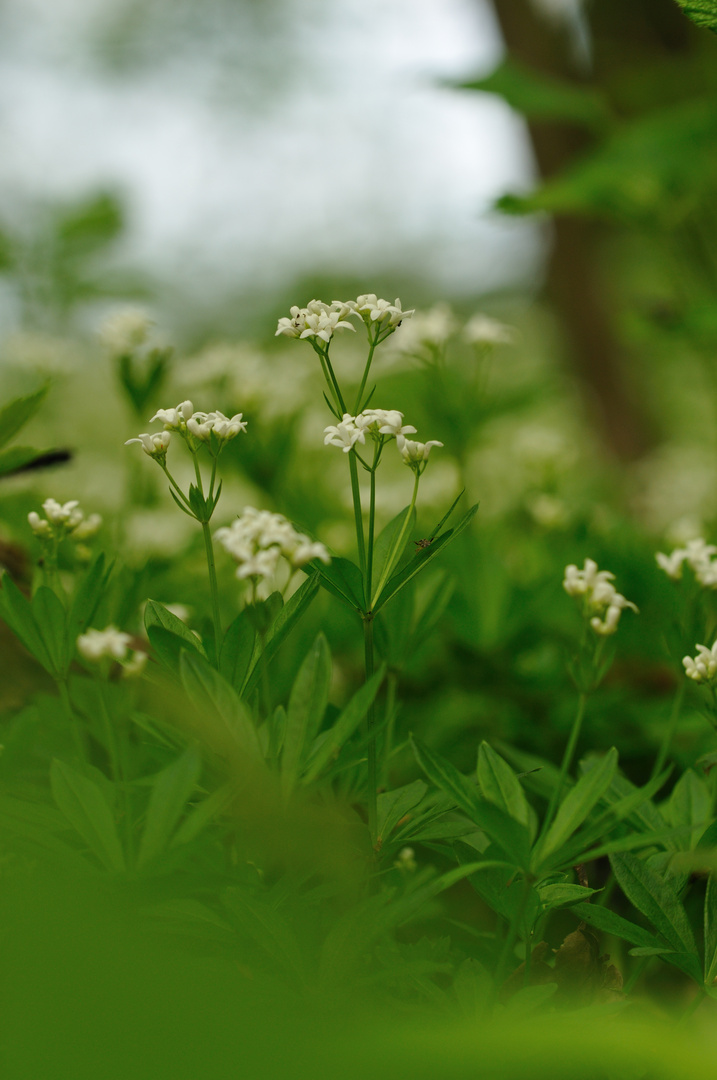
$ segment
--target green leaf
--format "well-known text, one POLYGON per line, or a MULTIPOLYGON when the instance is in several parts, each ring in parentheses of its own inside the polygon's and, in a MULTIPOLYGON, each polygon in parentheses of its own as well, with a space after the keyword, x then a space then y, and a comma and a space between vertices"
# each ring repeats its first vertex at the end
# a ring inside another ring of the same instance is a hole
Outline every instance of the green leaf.
POLYGON ((67 629, 67 614, 64 606, 54 590, 44 585, 38 588, 32 600, 32 613, 46 647, 52 665, 51 674, 57 677, 65 675, 73 650, 68 650, 67 629))
POLYGON ((188 812, 171 839, 169 846, 173 848, 191 842, 203 831, 205 827, 229 807, 236 795, 236 789, 234 784, 228 783, 215 791, 188 812))
POLYGON ((317 574, 311 574, 281 608, 269 630, 263 652, 258 643, 250 672, 241 693, 241 697, 249 697, 256 687, 261 676, 261 664, 270 662, 288 635, 306 611, 318 592, 319 582, 317 574))
MULTIPOLYGON (((144 620, 148 635, 152 641, 151 631, 153 627, 160 627, 179 640, 184 647, 189 647, 201 655, 207 657, 204 648, 196 634, 192 632, 186 624, 159 602, 152 600, 148 600, 145 609, 144 620)), ((159 638, 165 647, 169 639, 166 634, 159 638)), ((175 648, 178 652, 179 645, 175 648)))
POLYGON ((378 795, 377 804, 377 844, 384 844, 389 838, 394 829, 402 819, 422 801, 428 789, 426 784, 419 779, 407 785, 389 792, 385 792, 378 795))
POLYGON ((610 861, 618 883, 629 900, 642 914, 646 916, 669 943, 679 952, 697 953, 694 938, 683 906, 668 882, 664 881, 656 874, 638 857, 628 853, 610 855, 610 861))
POLYGON ((699 826, 701 831, 711 823, 713 817, 711 796, 706 784, 692 769, 687 769, 675 785, 669 800, 667 809, 669 818, 673 827, 689 826, 691 830, 678 845, 688 850, 696 845, 697 835, 694 829, 699 826))
POLYGON ((11 440, 32 417, 37 412, 49 389, 49 384, 31 394, 14 399, 0 409, 0 447, 6 446, 11 440))
POLYGON ((416 516, 415 507, 407 506, 396 515, 385 527, 376 539, 373 552, 373 574, 374 588, 382 582, 387 582, 401 558, 409 542, 411 534, 415 525, 416 516), (400 548, 395 547, 409 515, 410 519, 404 533, 404 541, 400 548))
POLYGON ((324 634, 319 634, 303 662, 295 679, 288 702, 286 726, 281 757, 281 770, 282 784, 285 792, 291 791, 300 774, 310 745, 318 733, 328 702, 332 665, 330 651, 324 634))
POLYGON ((581 902, 572 906, 573 913, 582 920, 597 929, 626 941, 637 946, 663 951, 667 951, 672 947, 645 929, 615 913, 608 908, 595 904, 581 902))
POLYGON ((608 789, 617 769, 618 755, 615 748, 611 748, 602 760, 597 763, 588 773, 581 777, 565 797, 547 834, 543 843, 537 845, 536 858, 545 861, 550 855, 558 850, 587 817, 593 808, 608 789))
POLYGON ((511 767, 490 746, 487 742, 483 741, 480 746, 478 760, 478 779, 483 797, 497 806, 510 816, 530 829, 531 823, 530 809, 521 785, 511 767))
POLYGON ((105 555, 100 553, 79 581, 70 604, 68 616, 68 648, 70 654, 67 658, 68 666, 74 652, 77 637, 85 631, 91 622, 107 585, 112 569, 112 563, 105 569, 105 555))
POLYGON ((94 853, 108 870, 119 872, 125 870, 125 859, 111 810, 99 785, 64 762, 54 759, 50 771, 51 788, 55 801, 62 812, 94 853))
POLYGON ((366 683, 355 693, 339 715, 321 742, 310 754, 302 777, 303 783, 309 783, 316 779, 330 761, 334 758, 362 721, 375 698, 385 675, 385 668, 383 664, 366 683))
POLYGON ((190 796, 196 788, 201 768, 201 757, 196 747, 191 746, 171 765, 158 774, 153 783, 143 832, 137 860, 137 868, 141 869, 167 849, 176 826, 190 796))
POLYGON ((243 609, 227 629, 221 646, 219 662, 219 669, 224 678, 240 693, 250 668, 255 649, 257 634, 247 614, 247 609, 243 609))
POLYGON ((358 566, 347 559, 332 556, 331 564, 326 565, 317 559, 308 565, 317 573, 321 585, 334 596, 348 604, 351 608, 361 613, 365 610, 364 589, 363 577, 358 566))
POLYGON ((53 670, 52 661, 35 620, 30 602, 6 573, 0 579, 0 615, 20 641, 48 672, 52 674, 53 670))
POLYGON ((705 985, 712 986, 717 976, 717 879, 713 873, 708 878, 704 904, 704 939, 705 961, 704 969, 705 985))
POLYGON ((215 714, 241 751, 258 762, 262 757, 257 733, 249 714, 233 688, 198 652, 182 650, 179 665, 180 676, 190 701, 196 711, 205 715, 215 714))
POLYGON ((537 890, 543 907, 549 909, 571 906, 580 901, 587 901, 588 897, 601 890, 593 889, 570 883, 556 883, 543 886, 539 886, 537 890))
POLYGON ((434 753, 412 736, 411 740, 418 763, 432 782, 455 801, 456 805, 465 812, 472 821, 519 867, 526 867, 529 861, 530 837, 527 827, 510 817, 497 807, 481 798, 476 787, 447 761, 434 753))
POLYGON ((0 451, 0 476, 11 474, 17 471, 23 470, 34 461, 41 462, 45 455, 44 453, 34 448, 23 446, 17 446, 4 449, 0 451))
POLYGON ((394 594, 404 587, 434 559, 447 544, 453 542, 468 525, 476 514, 479 504, 474 504, 456 526, 435 539, 429 547, 421 549, 403 568, 396 573, 383 589, 374 606, 374 613, 378 612, 394 594))
POLYGON ((610 115, 606 101, 597 91, 566 80, 560 80, 524 66, 509 58, 487 77, 453 84, 456 88, 475 90, 499 95, 513 108, 530 120, 559 121, 590 127, 602 127, 610 115))
POLYGON ((691 19, 696 25, 708 28, 714 32, 717 32, 717 0, 677 0, 687 17, 691 19))

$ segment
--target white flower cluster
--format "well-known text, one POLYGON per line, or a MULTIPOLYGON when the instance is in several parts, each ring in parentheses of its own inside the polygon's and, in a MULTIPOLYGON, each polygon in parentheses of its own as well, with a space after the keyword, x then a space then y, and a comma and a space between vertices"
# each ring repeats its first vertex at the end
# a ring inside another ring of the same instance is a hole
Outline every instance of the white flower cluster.
POLYGON ((688 541, 684 548, 677 548, 668 555, 660 552, 656 554, 656 560, 660 568, 673 580, 680 580, 682 576, 683 564, 687 563, 699 584, 709 588, 717 588, 717 559, 713 559, 717 552, 717 546, 708 544, 702 537, 688 541))
POLYGON ((477 314, 468 320, 463 329, 463 338, 468 344, 483 345, 514 344, 518 338, 518 333, 516 329, 497 320, 483 314, 477 314))
POLYGON ((289 521, 280 514, 248 507, 230 526, 217 529, 215 536, 229 554, 238 564, 237 577, 241 579, 253 578, 266 581, 277 573, 280 559, 284 558, 293 570, 304 566, 315 558, 328 564, 331 558, 325 546, 296 531, 289 521))
POLYGON ((569 595, 583 598, 585 612, 594 631, 601 636, 607 636, 616 632, 622 610, 629 608, 637 612, 637 607, 616 591, 611 582, 615 577, 611 572, 598 570, 597 564, 591 559, 586 558, 583 569, 571 564, 566 567, 563 587, 569 595))
MULTIPOLYGON (((425 311, 416 312, 413 319, 393 340, 393 347, 402 353, 416 353, 425 348, 441 348, 459 331, 459 323, 449 304, 440 303, 425 311)), ((467 321, 461 331, 462 338, 467 344, 492 346, 502 344, 513 344, 517 339, 517 330, 483 314, 476 314, 467 321)))
POLYGON ((367 325, 379 323, 380 328, 391 331, 401 324, 402 320, 412 315, 414 310, 402 311, 400 301, 397 297, 394 304, 379 298, 374 294, 360 295, 356 300, 344 301, 334 301, 330 304, 317 300, 311 300, 306 307, 292 306, 290 310, 290 316, 279 319, 275 336, 283 335, 294 338, 317 338, 329 343, 335 331, 342 329, 349 329, 355 332, 355 327, 347 320, 348 316, 358 315, 367 325))
POLYGON ((125 444, 139 443, 148 455, 161 461, 165 459, 172 433, 177 433, 184 438, 190 436, 202 442, 210 442, 212 432, 223 443, 230 441, 239 434, 246 431, 247 422, 242 419, 242 413, 229 417, 218 411, 208 413, 195 411, 191 400, 185 400, 173 408, 158 410, 149 422, 160 421, 164 427, 163 432, 154 434, 142 433, 136 438, 127 440, 125 444))
POLYGON ((145 652, 138 650, 130 650, 132 636, 119 630, 113 626, 109 626, 104 630, 91 629, 77 638, 77 648, 83 658, 93 663, 98 663, 107 658, 121 662, 126 675, 139 674, 148 659, 145 652))
POLYGON ((114 358, 129 355, 146 343, 149 337, 151 322, 146 313, 138 309, 127 308, 112 315, 105 321, 100 329, 100 337, 103 344, 114 358))
POLYGON ((443 443, 434 440, 424 443, 407 440, 405 435, 416 433, 416 428, 411 425, 403 425, 403 414, 397 410, 368 409, 356 416, 345 413, 338 424, 327 426, 324 430, 324 444, 338 447, 347 453, 358 443, 365 444, 367 433, 376 439, 382 436, 395 437, 403 462, 413 468, 420 468, 427 460, 432 446, 443 446, 443 443))
POLYGON ((28 521, 34 534, 41 539, 61 539, 66 536, 71 536, 73 540, 83 541, 95 536, 102 524, 102 518, 98 513, 86 517, 80 508, 78 500, 72 500, 62 505, 50 497, 43 502, 42 507, 45 514, 43 519, 35 510, 28 513, 28 521))
POLYGON ((705 682, 712 683, 717 677, 717 640, 711 649, 699 644, 696 647, 699 654, 695 657, 684 657, 682 662, 687 676, 699 683, 705 682))

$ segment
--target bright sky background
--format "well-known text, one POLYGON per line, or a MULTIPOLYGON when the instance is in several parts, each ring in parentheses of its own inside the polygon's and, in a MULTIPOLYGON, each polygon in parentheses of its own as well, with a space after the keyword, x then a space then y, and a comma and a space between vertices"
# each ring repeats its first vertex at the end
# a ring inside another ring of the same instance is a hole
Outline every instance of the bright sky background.
POLYGON ((438 81, 490 71, 501 57, 501 43, 490 4, 479 0, 288 0, 283 25, 268 36, 262 61, 255 33, 238 40, 233 58, 231 34, 209 34, 193 48, 155 42, 157 63, 138 64, 131 72, 108 69, 91 58, 114 6, 109 0, 3 0, 0 19, 0 215, 33 196, 77 197, 101 185, 117 187, 127 195, 131 226, 124 253, 135 264, 209 292, 229 273, 238 281, 289 280, 306 271, 369 273, 375 265, 417 264, 437 294, 474 294, 535 270, 541 249, 533 226, 486 215, 492 199, 504 191, 529 185, 532 167, 521 122, 497 98, 443 89, 438 81), (252 91, 253 72, 262 64, 282 72, 282 83, 269 98, 252 91))

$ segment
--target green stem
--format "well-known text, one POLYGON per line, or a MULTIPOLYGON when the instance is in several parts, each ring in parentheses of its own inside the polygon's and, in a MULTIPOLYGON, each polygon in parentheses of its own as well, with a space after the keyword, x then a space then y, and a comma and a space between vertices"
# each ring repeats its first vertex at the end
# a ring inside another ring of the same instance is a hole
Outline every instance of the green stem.
POLYGON ((623 986, 623 993, 627 995, 631 993, 634 987, 650 962, 654 957, 646 956, 648 957, 641 957, 634 967, 628 979, 623 986))
POLYGON ((376 478, 375 468, 370 471, 370 493, 369 514, 368 537, 368 545, 366 561, 365 595, 368 601, 372 595, 372 578, 375 523, 376 478))
POLYGON ((172 487, 187 507, 191 509, 189 501, 170 473, 165 464, 161 466, 172 487))
MULTIPOLYGON (((351 450, 348 455, 349 461, 351 483, 355 525, 360 568, 365 582, 366 579, 366 555, 360 491, 358 475, 358 466, 355 454, 351 450)), ((367 595, 366 602, 370 599, 367 595)))
POLYGON ((388 774, 390 758, 393 746, 397 708, 396 704, 397 694, 398 676, 395 671, 389 670, 387 677, 385 711, 386 716, 384 757, 382 775, 382 782, 386 787, 389 778, 388 774))
POLYGON ((221 638, 221 623, 217 579, 214 552, 210 526, 208 522, 202 522, 209 579, 215 642, 215 666, 218 667, 221 638))
POLYGON ((674 697, 671 712, 667 728, 650 776, 650 780, 658 776, 664 767, 676 732, 680 717, 687 684, 686 677, 681 677, 674 697))
POLYGON ((322 355, 325 361, 326 366, 330 379, 330 385, 333 384, 333 390, 335 395, 335 399, 343 415, 347 412, 344 400, 340 390, 339 385, 333 370, 329 356, 328 347, 322 355))
POLYGON ((684 1025, 696 1011, 703 1001, 706 995, 703 987, 699 987, 693 999, 679 1018, 675 1026, 678 1028, 684 1025))
POLYGON ((86 760, 86 751, 85 742, 80 727, 79 720, 72 706, 69 695, 66 678, 61 678, 56 680, 59 696, 69 724, 76 750, 81 761, 86 760))
POLYGON ((575 718, 565 750, 557 783, 553 789, 548 808, 539 839, 536 846, 541 845, 544 840, 552 821, 560 800, 567 775, 571 765, 580 733, 585 712, 587 697, 587 693, 582 691, 579 696, 575 718))
POLYGON ((513 917, 510 923, 509 930, 501 951, 495 975, 495 994, 499 991, 506 977, 506 972, 520 929, 520 925, 524 916, 532 886, 530 880, 524 879, 521 897, 513 917))
POLYGON ((127 767, 124 754, 120 752, 119 744, 114 729, 104 696, 105 684, 100 684, 101 711, 107 740, 107 746, 113 781, 122 793, 124 828, 128 861, 130 867, 134 866, 134 842, 132 809, 127 767))
POLYGON ((355 414, 358 414, 361 408, 361 404, 366 384, 371 366, 375 349, 378 343, 378 336, 374 340, 370 341, 369 351, 367 361, 364 370, 362 379, 356 399, 354 410, 355 414))
POLYGON ((392 568, 396 555, 402 551, 405 540, 410 524, 413 510, 416 502, 420 475, 416 470, 413 492, 411 502, 406 514, 400 533, 385 563, 381 578, 370 601, 370 606, 372 610, 374 605, 385 585, 392 568))
MULTIPOLYGON (((375 705, 373 702, 368 710, 366 720, 366 729, 368 737, 367 758, 367 785, 368 819, 369 831, 372 843, 376 841, 377 833, 377 763, 375 729, 375 705)), ((367 682, 374 673, 373 617, 369 614, 363 619, 364 631, 365 672, 367 682)))

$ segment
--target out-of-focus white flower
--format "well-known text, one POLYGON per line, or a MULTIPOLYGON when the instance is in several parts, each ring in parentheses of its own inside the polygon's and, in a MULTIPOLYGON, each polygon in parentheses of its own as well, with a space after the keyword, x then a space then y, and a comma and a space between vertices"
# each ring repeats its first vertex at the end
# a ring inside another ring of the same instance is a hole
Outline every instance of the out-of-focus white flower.
POLYGON ((693 658, 688 656, 684 657, 682 662, 687 676, 700 684, 704 682, 710 683, 714 682, 717 675, 717 640, 710 650, 704 645, 697 645, 698 655, 693 658))
POLYGON ((338 425, 329 425, 324 430, 325 435, 324 444, 335 446, 348 453, 357 442, 365 445, 365 433, 362 427, 357 424, 357 418, 345 413, 338 425))
POLYGON ((103 522, 102 515, 95 513, 84 519, 74 528, 71 534, 74 541, 84 541, 95 536, 101 527, 103 522))
POLYGON ((398 853, 394 863, 395 867, 405 873, 413 873, 417 868, 414 849, 410 847, 404 847, 398 853))
POLYGON ((422 351, 426 346, 442 348, 455 332, 457 323, 450 306, 444 303, 438 303, 427 311, 414 311, 413 316, 391 340, 393 349, 403 353, 414 353, 422 351))
POLYGON ((586 558, 583 569, 571 564, 566 567, 563 587, 569 595, 583 598, 583 609, 593 630, 601 636, 607 636, 616 632, 621 613, 626 607, 636 612, 638 607, 616 591, 612 583, 614 576, 611 572, 599 570, 594 560, 586 558))
POLYGON ((104 630, 91 629, 77 638, 77 649, 85 659, 92 661, 98 661, 104 658, 111 658, 121 662, 126 658, 129 645, 132 639, 131 635, 121 631, 113 626, 109 626, 104 630))
POLYGON ((563 500, 551 494, 543 492, 526 498, 526 507, 537 524, 549 529, 557 529, 566 525, 569 519, 568 508, 563 500))
POLYGON ((100 329, 100 337, 103 344, 113 356, 117 357, 131 354, 136 349, 145 344, 148 338, 151 325, 151 321, 145 312, 137 309, 127 308, 112 315, 103 323, 100 329))
POLYGON ((660 552, 655 554, 658 566, 674 580, 679 580, 682 576, 683 564, 687 564, 692 570, 698 583, 708 588, 717 588, 717 561, 714 557, 717 553, 717 546, 709 544, 702 538, 696 538, 688 541, 684 548, 677 548, 668 555, 660 552))
POLYGON ((445 444, 436 440, 431 440, 425 443, 409 440, 400 434, 397 438, 397 445, 404 463, 415 471, 422 472, 428 460, 432 447, 436 446, 441 447, 445 444))
POLYGON ((162 422, 166 431, 184 432, 187 427, 187 423, 194 411, 192 402, 189 400, 185 400, 173 408, 158 410, 150 420, 150 423, 158 420, 162 422))
POLYGON ((396 410, 367 409, 357 416, 354 421, 357 427, 368 433, 390 435, 395 437, 416 433, 416 428, 411 425, 402 425, 403 413, 396 410))
POLYGON ((161 431, 163 432, 153 434, 147 433, 142 433, 136 438, 130 439, 125 441, 125 445, 129 445, 133 443, 139 443, 142 447, 143 451, 149 456, 156 459, 161 462, 166 458, 167 449, 171 440, 171 431, 161 431))
POLYGON ((482 314, 476 314, 470 318, 463 328, 462 336, 466 343, 479 345, 514 344, 518 338, 518 331, 514 328, 482 314))
POLYGON ((295 530, 293 526, 283 515, 249 507, 228 527, 223 527, 216 531, 215 536, 229 554, 238 563, 237 578, 271 579, 277 573, 280 559, 284 558, 292 569, 297 569, 317 558, 326 563, 330 562, 330 556, 324 545, 295 530))
POLYGON ((101 522, 99 515, 93 515, 85 521, 83 513, 79 508, 79 500, 72 500, 60 505, 54 498, 47 498, 41 506, 45 514, 44 520, 36 511, 31 511, 28 515, 28 522, 34 534, 41 539, 47 539, 54 538, 58 540, 69 535, 79 540, 88 538, 96 532, 101 522))

